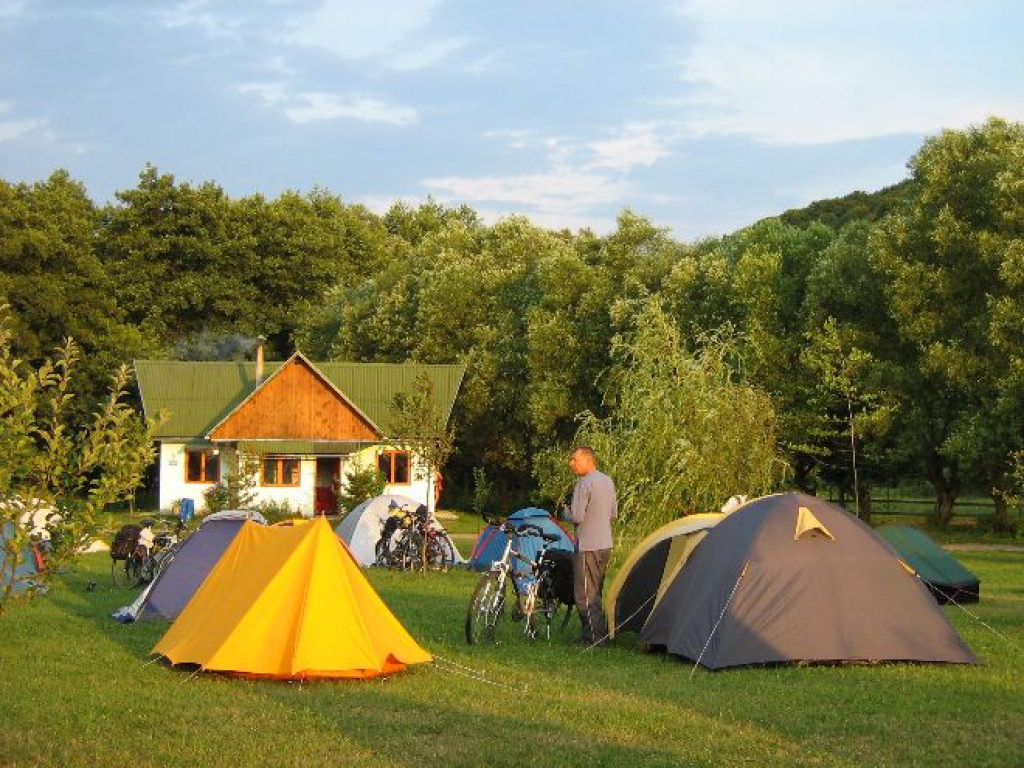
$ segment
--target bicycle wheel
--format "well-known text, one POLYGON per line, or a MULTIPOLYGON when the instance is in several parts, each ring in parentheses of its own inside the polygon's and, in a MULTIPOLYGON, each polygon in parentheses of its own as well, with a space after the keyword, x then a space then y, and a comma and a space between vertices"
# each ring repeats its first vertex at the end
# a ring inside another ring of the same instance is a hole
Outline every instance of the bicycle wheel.
POLYGON ((124 562, 124 568, 128 587, 137 587, 144 583, 144 559, 136 555, 132 555, 124 562))
POLYGON ((112 582, 115 587, 128 587, 131 583, 126 568, 128 560, 124 560, 112 559, 111 564, 111 576, 112 582))
POLYGON ((377 543, 375 549, 375 565, 379 567, 389 567, 391 564, 391 552, 387 541, 382 537, 377 543))
POLYGON ((532 609, 526 629, 526 634, 532 638, 542 637, 549 640, 551 636, 551 627, 560 607, 560 602, 554 594, 550 571, 544 571, 538 579, 535 585, 530 587, 535 590, 532 599, 532 609))
POLYGON ((423 560, 423 539, 416 533, 410 530, 403 537, 400 546, 400 569, 404 571, 415 571, 421 568, 423 560))
POLYGON ((469 644, 495 643, 498 639, 498 631, 504 613, 507 589, 507 582, 498 573, 490 573, 481 579, 474 591, 468 607, 465 629, 466 639, 469 644))
POLYGON ((429 536, 427 541, 426 552, 426 564, 428 569, 433 570, 447 571, 452 567, 454 559, 451 545, 447 538, 439 534, 429 536))

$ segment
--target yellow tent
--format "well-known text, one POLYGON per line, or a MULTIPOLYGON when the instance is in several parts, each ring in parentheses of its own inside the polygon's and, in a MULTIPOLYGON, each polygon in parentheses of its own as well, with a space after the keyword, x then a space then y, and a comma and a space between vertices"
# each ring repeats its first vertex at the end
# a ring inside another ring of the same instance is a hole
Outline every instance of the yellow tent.
POLYGON ((247 521, 187 606, 151 652, 165 656, 172 664, 193 663, 204 669, 278 678, 363 678, 400 671, 408 664, 427 662, 433 658, 416 643, 366 580, 356 562, 323 518, 286 527, 265 527, 247 521))

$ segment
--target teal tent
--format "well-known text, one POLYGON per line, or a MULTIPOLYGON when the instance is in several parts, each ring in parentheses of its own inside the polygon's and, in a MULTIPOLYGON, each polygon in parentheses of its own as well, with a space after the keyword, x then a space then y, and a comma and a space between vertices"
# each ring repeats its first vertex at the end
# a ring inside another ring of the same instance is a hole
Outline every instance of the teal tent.
POLYGON ((976 576, 923 532, 915 528, 906 526, 886 525, 875 530, 896 551, 900 558, 920 576, 940 604, 951 603, 978 602, 980 597, 980 582, 976 576))

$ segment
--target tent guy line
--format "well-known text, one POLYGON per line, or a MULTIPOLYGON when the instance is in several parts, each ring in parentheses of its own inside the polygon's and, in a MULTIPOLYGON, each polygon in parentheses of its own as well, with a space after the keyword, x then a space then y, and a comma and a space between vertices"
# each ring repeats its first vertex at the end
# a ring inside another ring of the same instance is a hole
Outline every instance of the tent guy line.
POLYGON ((747 566, 746 564, 737 579, 723 608, 703 647, 688 677, 692 678, 715 634, 726 612, 739 585, 747 571, 747 566))
MULTIPOLYGON (((1019 651, 1020 646, 1007 636, 997 630, 964 606, 953 597, 939 590, 946 598, 966 614, 991 632, 1004 640, 1015 649, 1019 651)), ((925 578, 915 571, 915 575, 930 588, 935 589, 939 589, 925 578)))

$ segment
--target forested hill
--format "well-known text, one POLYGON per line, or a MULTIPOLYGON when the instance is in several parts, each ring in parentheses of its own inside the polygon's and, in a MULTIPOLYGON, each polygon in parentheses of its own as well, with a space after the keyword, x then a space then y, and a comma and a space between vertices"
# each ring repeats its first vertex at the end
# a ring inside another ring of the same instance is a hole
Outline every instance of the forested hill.
MULTIPOLYGON (((736 376, 767 395, 787 486, 852 488, 849 417, 857 413, 859 483, 865 499, 871 484, 907 476, 932 482, 946 511, 964 483, 1014 494, 1024 473, 1024 267, 1022 238, 1024 125, 993 118, 981 126, 930 137, 909 162, 911 182, 814 204, 696 244, 677 241, 659 224, 624 210, 610 233, 550 231, 517 216, 488 225, 469 207, 397 204, 382 216, 325 191, 231 198, 214 181, 192 186, 150 167, 110 205, 96 206, 65 170, 33 184, 0 182, 0 300, 9 305, 10 349, 0 352, 38 364, 70 333, 83 348, 81 403, 104 386, 114 365, 140 358, 204 358, 245 353, 245 345, 225 342, 264 335, 278 360, 299 348, 313 360, 463 362, 468 372, 453 415, 459 443, 444 488, 469 490, 474 467, 488 469, 507 504, 528 500, 540 455, 575 439, 581 413, 614 414, 619 392, 636 372, 629 350, 648 307, 660 307, 690 354, 725 336, 735 339, 736 376)), ((646 465, 652 475, 683 471, 654 457, 646 465)))
POLYGON ((857 191, 842 197, 816 201, 803 208, 789 209, 778 217, 782 222, 793 226, 804 227, 816 221, 838 230, 852 221, 876 222, 895 210, 907 200, 911 194, 913 182, 909 179, 872 193, 857 191))

